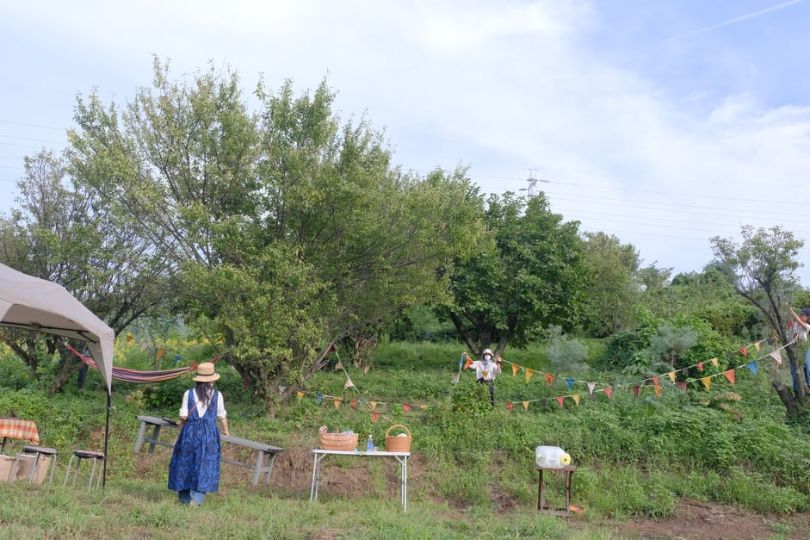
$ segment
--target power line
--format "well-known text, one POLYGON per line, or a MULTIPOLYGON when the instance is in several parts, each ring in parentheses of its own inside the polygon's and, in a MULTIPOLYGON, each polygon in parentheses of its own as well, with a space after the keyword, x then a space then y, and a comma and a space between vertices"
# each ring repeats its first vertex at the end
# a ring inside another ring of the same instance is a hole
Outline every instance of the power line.
POLYGON ((16 125, 41 129, 46 129, 60 131, 64 131, 66 128, 58 128, 58 127, 42 125, 16 121, 6 120, 0 120, 0 124, 5 124, 16 125))
POLYGON ((6 138, 10 139, 26 141, 39 142, 55 144, 62 144, 62 141, 44 140, 35 138, 31 138, 15 136, 3 134, 0 134, 0 138, 6 138))
POLYGON ((56 150, 55 148, 37 145, 30 145, 26 144, 12 143, 0 141, 0 145, 9 146, 28 148, 42 149, 51 150, 56 150))

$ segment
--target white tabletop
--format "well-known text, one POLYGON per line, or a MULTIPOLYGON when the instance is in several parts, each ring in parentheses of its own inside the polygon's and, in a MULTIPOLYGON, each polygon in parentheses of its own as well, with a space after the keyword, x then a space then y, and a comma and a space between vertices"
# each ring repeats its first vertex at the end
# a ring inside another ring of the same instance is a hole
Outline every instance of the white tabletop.
POLYGON ((399 452, 377 451, 368 452, 366 451, 345 451, 322 449, 314 449, 310 451, 315 454, 343 455, 362 456, 379 456, 381 457, 390 456, 409 457, 411 452, 399 452))

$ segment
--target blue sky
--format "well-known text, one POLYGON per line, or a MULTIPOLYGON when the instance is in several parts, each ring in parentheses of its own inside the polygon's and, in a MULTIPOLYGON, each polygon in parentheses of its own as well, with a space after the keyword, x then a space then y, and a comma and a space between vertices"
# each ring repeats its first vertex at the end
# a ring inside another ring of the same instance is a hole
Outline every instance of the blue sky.
MULTIPOLYGON (((262 75, 272 88, 290 77, 301 91, 314 87, 324 76, 338 92, 337 107, 344 118, 366 115, 374 126, 385 130, 399 165, 421 172, 464 164, 485 192, 521 189, 529 173, 551 181, 543 186, 555 211, 581 222, 584 230, 605 230, 638 247, 645 261, 680 271, 698 270, 711 259, 710 236, 735 237, 742 223, 758 226, 782 225, 810 243, 810 198, 805 187, 810 169, 810 83, 806 51, 810 50, 810 0, 645 1, 641 0, 380 2, 366 1, 229 2, 195 1, 50 2, 35 1, 0 4, 0 55, 5 82, 0 88, 0 211, 7 212, 14 203, 14 181, 22 173, 22 157, 42 147, 61 149, 71 123, 75 96, 96 87, 105 99, 124 103, 151 80, 152 54, 169 59, 178 78, 212 62, 237 68, 248 91, 262 75)), ((810 268, 801 269, 802 281, 810 284, 810 268)))

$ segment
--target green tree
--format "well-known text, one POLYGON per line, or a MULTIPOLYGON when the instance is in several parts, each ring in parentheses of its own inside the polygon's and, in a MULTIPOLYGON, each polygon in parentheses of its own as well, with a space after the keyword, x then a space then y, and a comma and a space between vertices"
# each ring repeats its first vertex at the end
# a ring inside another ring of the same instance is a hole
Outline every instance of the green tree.
POLYGON ((495 342, 497 356, 502 353, 509 342, 519 346, 526 343, 535 331, 552 324, 571 329, 578 320, 583 268, 583 246, 577 230, 578 222, 563 222, 562 217, 550 211, 547 199, 541 194, 527 201, 508 192, 502 196, 490 195, 483 216, 488 235, 482 241, 478 252, 458 264, 452 273, 450 287, 452 302, 441 305, 438 311, 453 322, 474 355, 495 342))
MULTIPOLYGON (((793 234, 778 227, 756 229, 747 226, 742 228, 742 240, 738 243, 730 239, 712 238, 712 246, 716 259, 732 280, 737 293, 757 308, 769 324, 781 345, 786 346, 791 341, 786 325, 790 319, 789 310, 793 296, 800 288, 795 272, 801 266, 796 257, 804 242, 795 238, 793 234)), ((805 413, 808 390, 803 377, 796 375, 801 372, 799 346, 793 345, 786 349, 792 369, 796 391, 794 392, 776 378, 771 383, 785 406, 789 417, 796 418, 805 413)))
POLYGON ((633 326, 634 320, 635 308, 640 298, 641 285, 638 273, 640 266, 640 258, 634 246, 630 244, 622 244, 617 237, 601 232, 585 234, 585 241, 582 318, 585 330, 596 337, 604 337, 633 326))
MULTIPOLYGON (((126 223, 118 219, 101 201, 96 192, 72 181, 63 159, 50 152, 43 152, 25 159, 24 177, 18 182, 19 193, 18 205, 9 216, 0 219, 0 260, 5 264, 21 271, 62 285, 118 333, 159 304, 165 302, 169 269, 167 260, 157 252, 126 223)), ((6 341, 29 367, 35 377, 41 376, 40 361, 43 355, 49 357, 59 352, 58 368, 50 388, 51 393, 58 391, 79 366, 79 361, 59 345, 62 338, 19 331, 5 331, 6 341)))

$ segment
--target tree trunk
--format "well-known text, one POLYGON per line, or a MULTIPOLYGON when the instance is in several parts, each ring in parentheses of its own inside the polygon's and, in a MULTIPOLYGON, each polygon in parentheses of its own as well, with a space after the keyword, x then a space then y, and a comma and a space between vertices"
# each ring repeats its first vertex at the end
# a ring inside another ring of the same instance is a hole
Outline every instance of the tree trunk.
POLYGON ((83 365, 81 361, 65 351, 60 350, 60 355, 61 359, 59 369, 49 389, 48 396, 53 396, 62 390, 62 389, 67 383, 74 372, 75 372, 83 365))

